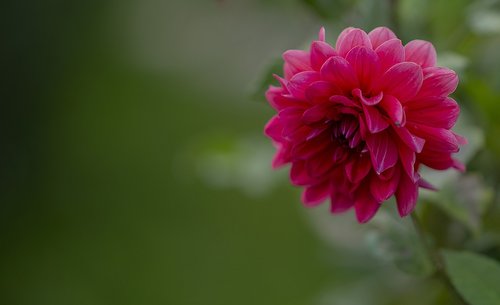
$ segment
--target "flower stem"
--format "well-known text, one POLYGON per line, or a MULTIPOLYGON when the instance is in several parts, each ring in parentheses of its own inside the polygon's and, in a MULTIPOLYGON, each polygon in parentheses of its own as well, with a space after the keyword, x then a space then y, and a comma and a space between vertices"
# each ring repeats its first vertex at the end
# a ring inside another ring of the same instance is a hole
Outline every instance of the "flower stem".
POLYGON ((421 223, 416 213, 417 212, 412 212, 411 215, 412 222, 420 241, 424 248, 426 252, 436 271, 437 276, 445 286, 452 295, 453 295, 460 305, 470 305, 463 298, 453 285, 445 270, 445 266, 443 258, 440 253, 438 249, 437 249, 429 243, 428 239, 421 223))

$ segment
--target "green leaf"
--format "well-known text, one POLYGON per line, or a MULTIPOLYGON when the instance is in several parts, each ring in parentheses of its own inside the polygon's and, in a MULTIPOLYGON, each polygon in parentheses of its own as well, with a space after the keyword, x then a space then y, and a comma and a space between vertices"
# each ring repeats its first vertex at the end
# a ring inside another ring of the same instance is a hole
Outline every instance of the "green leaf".
POLYGON ((449 275, 454 286, 465 299, 468 302, 472 305, 496 305, 500 304, 500 264, 489 258, 478 254, 467 252, 445 251, 443 253, 446 265, 448 275, 449 275))

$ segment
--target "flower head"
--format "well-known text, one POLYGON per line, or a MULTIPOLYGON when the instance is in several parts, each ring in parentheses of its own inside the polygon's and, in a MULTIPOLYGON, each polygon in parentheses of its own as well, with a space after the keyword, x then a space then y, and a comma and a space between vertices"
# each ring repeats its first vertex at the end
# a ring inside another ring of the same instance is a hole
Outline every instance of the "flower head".
POLYGON ((451 130, 457 120, 460 110, 456 102, 447 96, 457 88, 458 78, 455 72, 447 68, 436 66, 436 51, 431 43, 423 40, 414 40, 404 45, 389 28, 379 27, 368 33, 356 28, 347 28, 340 34, 334 47, 326 42, 324 28, 320 30, 318 40, 312 42, 309 51, 289 50, 284 53, 284 77, 276 76, 281 85, 277 87, 271 85, 266 94, 266 98, 277 113, 266 125, 265 132, 274 142, 277 150, 273 163, 274 168, 291 162, 290 177, 292 184, 305 187, 301 198, 306 206, 315 206, 330 198, 332 213, 340 213, 354 207, 359 222, 366 222, 373 217, 383 202, 395 195, 400 216, 407 216, 414 208, 417 200, 419 187, 432 188, 419 174, 419 168, 423 165, 436 170, 444 170, 452 167, 464 171, 464 166, 452 157, 466 141, 451 130))

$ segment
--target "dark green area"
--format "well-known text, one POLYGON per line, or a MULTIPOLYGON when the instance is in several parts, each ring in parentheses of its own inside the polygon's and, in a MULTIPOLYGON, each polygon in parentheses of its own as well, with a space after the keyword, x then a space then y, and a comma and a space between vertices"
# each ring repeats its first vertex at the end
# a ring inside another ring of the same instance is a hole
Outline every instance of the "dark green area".
MULTIPOLYGON (((262 135, 262 128, 273 112, 266 104, 251 100, 252 80, 270 79, 257 73, 287 48, 297 48, 318 30, 320 20, 328 28, 327 37, 335 37, 339 29, 353 24, 369 28, 391 20, 390 1, 339 1, 222 1, 185 3, 168 1, 38 1, 18 0, 0 4, 1 51, 0 66, 2 73, 0 123, 0 304, 17 305, 173 304, 177 305, 330 304, 371 301, 375 304, 434 304, 435 300, 449 301, 441 286, 403 275, 388 262, 393 258, 413 268, 406 253, 383 252, 388 248, 403 251, 406 245, 393 246, 375 244, 373 251, 383 258, 368 252, 363 236, 374 228, 351 225, 336 227, 350 246, 328 242, 314 230, 314 215, 300 206, 298 192, 286 183, 283 172, 253 172, 250 160, 270 163, 268 159, 258 160, 260 145, 272 146, 262 135), (270 182, 261 189, 247 188, 246 183, 257 183, 259 178, 270 182)), ((455 248, 465 247, 500 259, 498 243, 498 206, 500 106, 499 58, 492 56, 498 45, 500 32, 482 33, 464 23, 473 11, 489 11, 480 1, 402 1, 395 14, 401 19, 401 38, 432 38, 441 53, 449 51, 467 62, 460 75, 463 83, 456 95, 474 125, 482 128, 487 142, 469 162, 470 171, 480 173, 490 193, 480 238, 435 206, 427 206, 423 214, 439 245, 455 248), (426 16, 421 23, 403 22, 412 16, 426 16)))

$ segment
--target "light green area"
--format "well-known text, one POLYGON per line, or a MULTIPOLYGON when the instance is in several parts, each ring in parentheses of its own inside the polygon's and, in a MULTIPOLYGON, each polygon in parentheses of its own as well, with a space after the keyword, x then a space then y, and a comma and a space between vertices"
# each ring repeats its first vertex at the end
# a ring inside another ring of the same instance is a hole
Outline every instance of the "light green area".
MULTIPOLYGON (((303 0, 291 1, 177 1, 163 0, 13 1, 0 7, 5 53, 0 59, 3 76, 1 123, 2 138, 0 210, 0 304, 17 305, 156 305, 249 305, 450 304, 450 298, 438 283, 422 279, 430 271, 407 221, 394 218, 395 203, 389 201, 371 224, 360 226, 351 213, 336 217, 329 216, 326 205, 315 210, 304 209, 299 202, 299 191, 288 184, 287 170, 273 171, 270 167, 273 149, 261 130, 274 111, 251 95, 270 76, 261 74, 284 50, 304 46, 324 24, 330 43, 344 26, 361 26, 368 30, 377 25, 390 24, 389 1, 362 0, 354 1, 303 0), (318 9, 338 10, 318 16, 318 9)), ((415 38, 430 38, 438 48, 440 60, 460 70, 461 85, 455 96, 468 116, 477 145, 467 158, 471 175, 462 180, 467 186, 479 184, 472 196, 480 203, 480 215, 467 216, 461 200, 434 205, 421 204, 424 224, 435 236, 437 246, 464 247, 500 258, 498 194, 500 111, 499 37, 495 26, 498 7, 481 1, 428 1, 402 0, 397 11, 401 21, 400 37, 406 41, 415 38)))
POLYGON ((463 252, 445 251, 444 256, 448 273, 454 285, 464 298, 472 305, 495 305, 500 303, 500 292, 499 288, 500 278, 500 263, 484 256, 468 252, 463 252))

